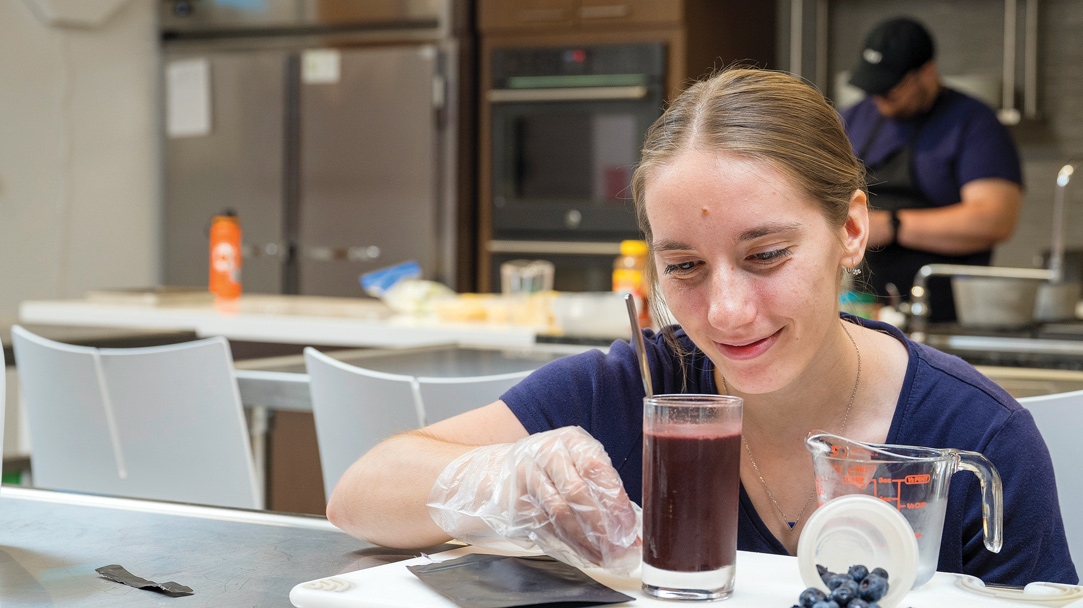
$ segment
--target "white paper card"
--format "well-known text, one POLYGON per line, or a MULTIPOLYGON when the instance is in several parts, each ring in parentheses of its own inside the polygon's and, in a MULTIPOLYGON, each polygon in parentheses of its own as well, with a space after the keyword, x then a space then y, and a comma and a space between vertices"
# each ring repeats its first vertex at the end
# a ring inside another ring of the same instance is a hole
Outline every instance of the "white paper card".
POLYGON ((173 61, 168 64, 166 74, 167 131, 168 137, 183 137, 208 135, 211 131, 211 90, 209 61, 204 58, 173 61))
POLYGON ((341 59, 340 54, 337 50, 329 49, 319 49, 317 50, 305 50, 302 54, 302 81, 306 84, 331 84, 338 83, 340 79, 340 69, 341 59))

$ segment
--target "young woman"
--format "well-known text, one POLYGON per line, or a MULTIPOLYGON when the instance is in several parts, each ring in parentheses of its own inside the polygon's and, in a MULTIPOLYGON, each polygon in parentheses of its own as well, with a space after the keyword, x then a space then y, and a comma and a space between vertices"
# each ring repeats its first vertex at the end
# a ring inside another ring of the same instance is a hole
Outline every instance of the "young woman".
MULTIPOLYGON (((1049 454, 1029 414, 1005 392, 961 360, 912 342, 893 327, 838 314, 840 279, 861 264, 868 235, 868 207, 862 171, 832 107, 813 89, 785 73, 731 68, 687 89, 650 129, 632 185, 638 217, 650 249, 648 272, 656 302, 664 301, 677 324, 644 335, 655 393, 729 393, 745 398, 738 549, 794 555, 804 523, 816 507, 814 475, 804 439, 811 429, 823 429, 863 441, 965 449, 983 453, 998 468, 1004 483, 1004 547, 999 554, 984 549, 976 478, 961 475, 952 482, 938 569, 976 575, 989 582, 1021 584, 1036 580, 1078 582, 1065 540, 1049 454)), ((634 351, 627 342, 614 342, 608 354, 595 352, 562 359, 540 369, 492 405, 388 440, 358 461, 337 485, 327 511, 332 522, 352 534, 388 546, 426 546, 457 536, 532 540, 548 552, 618 567, 637 555, 632 504, 641 498, 643 392, 634 351), (436 525, 427 505, 431 491, 441 525, 436 525)))

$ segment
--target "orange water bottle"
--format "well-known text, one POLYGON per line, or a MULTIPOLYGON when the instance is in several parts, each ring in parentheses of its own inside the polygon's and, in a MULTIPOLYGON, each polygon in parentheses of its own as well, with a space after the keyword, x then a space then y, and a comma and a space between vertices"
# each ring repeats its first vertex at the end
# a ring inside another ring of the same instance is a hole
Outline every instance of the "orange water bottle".
POLYGON ((647 242, 640 240, 623 240, 620 245, 620 255, 615 259, 612 277, 612 291, 619 293, 629 293, 633 295, 639 315, 639 322, 641 327, 650 327, 652 323, 651 317, 646 296, 647 292, 644 277, 648 247, 647 242))
POLYGON ((210 231, 210 259, 209 290, 220 298, 235 299, 241 295, 241 230, 235 211, 227 210, 220 215, 214 217, 210 231))

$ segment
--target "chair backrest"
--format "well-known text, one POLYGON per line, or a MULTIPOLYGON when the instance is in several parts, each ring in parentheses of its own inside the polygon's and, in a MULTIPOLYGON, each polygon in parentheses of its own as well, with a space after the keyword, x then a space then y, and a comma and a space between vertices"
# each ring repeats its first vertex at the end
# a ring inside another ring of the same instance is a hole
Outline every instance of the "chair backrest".
POLYGON ((468 377, 421 377, 417 378, 419 392, 425 416, 424 424, 431 424, 462 413, 494 402, 507 390, 532 373, 532 370, 497 375, 468 377))
POLYGON ((1083 460, 1083 441, 1079 440, 1083 432, 1083 390, 1071 392, 1019 399, 1020 403, 1029 410, 1050 452, 1054 468, 1061 512, 1071 553, 1079 574, 1083 579, 1083 511, 1078 507, 1083 501, 1083 469, 1080 465, 1083 460))
POLYGON ((423 417, 414 378, 410 376, 371 371, 341 362, 310 347, 304 350, 307 371, 310 378, 310 391, 325 491, 328 500, 334 487, 345 472, 357 459, 382 440, 398 432, 420 428, 423 417))
POLYGON ((262 508, 262 498, 256 476, 243 408, 232 371, 233 364, 227 339, 213 338, 172 345, 142 348, 104 349, 67 345, 40 337, 16 325, 12 333, 20 385, 27 410, 31 444, 31 471, 35 485, 40 487, 154 499, 248 508, 262 508))
POLYGON ((6 379, 7 371, 3 344, 0 342, 0 462, 2 462, 4 431, 4 427, 6 415, 6 406, 5 402, 6 394, 6 379))

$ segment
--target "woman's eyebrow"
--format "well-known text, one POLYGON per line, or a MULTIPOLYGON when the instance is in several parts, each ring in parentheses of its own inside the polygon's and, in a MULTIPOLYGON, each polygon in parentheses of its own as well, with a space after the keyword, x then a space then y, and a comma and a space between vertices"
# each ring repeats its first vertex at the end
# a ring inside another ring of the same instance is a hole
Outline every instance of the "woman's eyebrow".
MULTIPOLYGON (((770 223, 755 227, 740 233, 737 238, 737 241, 744 241, 753 240, 768 235, 796 231, 803 225, 799 222, 779 222, 775 223, 770 223)), ((695 249, 692 245, 680 241, 672 240, 663 240, 652 243, 652 248, 654 252, 675 251, 685 251, 695 249)))
POLYGON ((652 248, 655 252, 672 251, 685 251, 693 249, 691 245, 678 241, 668 240, 665 240, 652 243, 652 248))
POLYGON ((798 230, 802 225, 798 222, 793 222, 789 223, 782 222, 766 224, 744 231, 738 235, 737 241, 744 241, 753 240, 764 236, 798 230))

